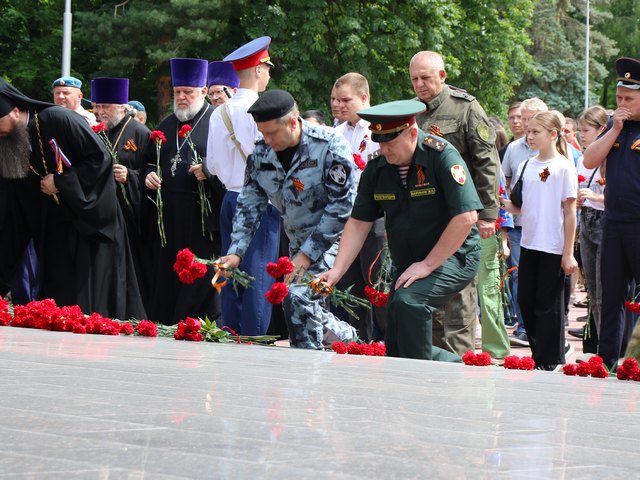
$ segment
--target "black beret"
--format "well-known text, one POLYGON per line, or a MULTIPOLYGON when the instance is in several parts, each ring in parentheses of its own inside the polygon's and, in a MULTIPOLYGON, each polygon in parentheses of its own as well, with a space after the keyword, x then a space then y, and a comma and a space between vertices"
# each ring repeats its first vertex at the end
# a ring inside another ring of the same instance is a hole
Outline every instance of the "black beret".
POLYGON ((264 122, 281 118, 293 110, 295 104, 295 100, 291 94, 282 90, 269 90, 262 95, 248 110, 256 122, 264 122))

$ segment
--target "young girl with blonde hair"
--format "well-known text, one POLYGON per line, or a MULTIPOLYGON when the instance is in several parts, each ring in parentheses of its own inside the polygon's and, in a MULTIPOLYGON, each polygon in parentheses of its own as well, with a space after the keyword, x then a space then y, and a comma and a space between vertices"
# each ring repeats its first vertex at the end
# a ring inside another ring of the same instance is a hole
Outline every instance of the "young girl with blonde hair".
POLYGON ((521 256, 519 266, 519 283, 518 300, 536 369, 556 371, 565 361, 564 310, 564 285, 565 275, 570 275, 578 268, 573 253, 573 244, 576 228, 576 203, 578 183, 576 169, 572 161, 568 160, 566 142, 563 136, 561 119, 555 112, 539 112, 530 120, 527 130, 527 141, 530 147, 539 151, 537 155, 519 166, 517 178, 523 177, 522 206, 518 208, 508 200, 503 201, 505 208, 512 213, 519 214, 522 224, 521 256))

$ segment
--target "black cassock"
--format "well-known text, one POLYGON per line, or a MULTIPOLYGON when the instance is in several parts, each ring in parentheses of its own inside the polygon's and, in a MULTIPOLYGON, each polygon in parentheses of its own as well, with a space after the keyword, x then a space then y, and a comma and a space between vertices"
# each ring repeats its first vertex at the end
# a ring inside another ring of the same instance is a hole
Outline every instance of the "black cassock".
POLYGON ((145 314, 138 288, 131 254, 127 240, 125 223, 117 199, 111 159, 107 149, 83 118, 73 111, 56 106, 43 107, 39 105, 38 111, 30 108, 28 126, 32 151, 30 160, 31 170, 26 179, 5 181, 6 191, 4 221, 1 227, 2 243, 0 269, 3 277, 12 274, 21 258, 27 242, 33 238, 41 269, 41 285, 40 298, 53 298, 59 306, 78 304, 86 314, 95 312, 114 318, 143 318, 145 314), (62 161, 62 172, 54 176, 59 204, 50 196, 40 192, 40 179, 48 173, 54 173, 62 161), (71 165, 66 165, 52 147, 55 143, 71 165))
POLYGON ((151 260, 151 252, 148 245, 144 242, 141 234, 142 222, 141 218, 142 210, 143 189, 144 183, 141 177, 146 169, 146 150, 149 144, 150 130, 131 116, 126 114, 122 121, 112 129, 108 130, 108 138, 117 155, 118 162, 128 168, 127 184, 116 183, 116 191, 119 203, 125 219, 129 244, 132 251, 139 288, 147 311, 149 310, 148 300, 149 296, 148 289, 150 282, 151 260))
MULTIPOLYGON (((156 206, 147 198, 146 205, 147 231, 152 233, 153 255, 153 269, 149 316, 150 320, 169 325, 174 324, 188 316, 214 319, 220 316, 219 295, 211 286, 212 273, 210 268, 207 274, 190 285, 182 284, 173 269, 177 252, 187 247, 198 257, 208 259, 218 256, 220 252, 219 215, 224 189, 217 176, 203 182, 211 209, 205 220, 205 230, 203 234, 198 186, 198 180, 188 171, 194 159, 187 140, 178 137, 178 131, 185 124, 191 125, 193 129, 190 134, 200 158, 205 160, 210 116, 214 108, 205 102, 201 110, 189 122, 180 122, 173 113, 165 118, 158 127, 168 140, 161 148, 162 192, 164 222, 167 244, 161 247, 156 218, 156 206), (176 154, 179 150, 180 162, 176 161, 176 154)), ((147 173, 155 170, 156 158, 155 144, 151 142, 147 149, 148 167, 147 173)), ((146 195, 155 200, 156 191, 146 188, 146 195)))

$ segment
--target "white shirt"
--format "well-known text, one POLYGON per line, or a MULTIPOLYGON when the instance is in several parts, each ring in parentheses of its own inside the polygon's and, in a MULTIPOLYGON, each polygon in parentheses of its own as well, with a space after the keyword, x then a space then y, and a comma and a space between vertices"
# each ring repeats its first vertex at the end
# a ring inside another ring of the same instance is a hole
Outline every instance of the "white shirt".
MULTIPOLYGON (((523 202, 520 218, 522 226, 521 246, 533 250, 562 255, 564 247, 564 215, 562 207, 562 202, 569 198, 577 198, 578 181, 576 169, 572 162, 563 156, 559 155, 550 160, 540 161, 537 156, 529 160, 523 178, 523 202), (546 168, 549 174, 544 182, 541 176, 546 168)), ((522 174, 523 162, 518 169, 518 178, 522 174)))
MULTIPOLYGON (((371 133, 369 129, 370 122, 360 119, 355 125, 351 125, 349 122, 345 122, 335 127, 335 131, 343 135, 351 146, 351 150, 353 154, 360 154, 363 161, 367 163, 369 155, 379 150, 379 144, 371 140, 371 133)), ((361 172, 359 168, 355 170, 356 183, 360 181, 361 172)))
MULTIPOLYGON (((579 188, 589 188, 597 194, 604 194, 605 186, 599 183, 602 179, 600 168, 594 169, 588 169, 584 166, 583 157, 581 157, 578 164, 577 173, 585 177, 584 183, 580 181, 579 188), (591 183, 589 184, 590 179, 591 179, 591 183), (593 178, 591 178, 593 174, 593 178)), ((593 208, 604 212, 604 200, 598 201, 585 200, 582 206, 593 208)))
POLYGON ((244 88, 240 88, 235 95, 224 104, 215 109, 210 119, 207 147, 206 167, 208 171, 217 176, 227 189, 231 191, 240 192, 244 183, 244 178, 246 166, 246 160, 239 151, 228 130, 223 120, 221 109, 225 108, 231 121, 236 139, 240 144, 245 155, 247 157, 253 152, 256 140, 261 136, 252 117, 247 111, 258 98, 257 92, 244 88))
MULTIPOLYGON (((519 172, 519 167, 527 160, 537 155, 539 151, 531 149, 526 141, 526 135, 508 144, 502 163, 502 170, 506 178, 510 178, 510 187, 514 186, 519 176, 519 173, 516 177, 516 173, 519 172)), ((520 216, 515 214, 513 217, 514 222, 514 226, 520 227, 521 223, 520 216)))

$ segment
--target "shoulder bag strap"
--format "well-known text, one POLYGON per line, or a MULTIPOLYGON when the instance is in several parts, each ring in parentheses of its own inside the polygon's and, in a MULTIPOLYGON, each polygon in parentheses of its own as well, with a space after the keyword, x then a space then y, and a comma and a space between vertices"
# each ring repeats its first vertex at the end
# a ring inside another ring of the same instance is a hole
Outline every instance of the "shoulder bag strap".
POLYGON ((244 160, 247 161, 247 156, 244 152, 240 143, 237 139, 235 135, 232 123, 227 112, 226 105, 222 105, 222 109, 221 112, 223 121, 226 127, 230 134, 230 137, 238 149, 244 160))

